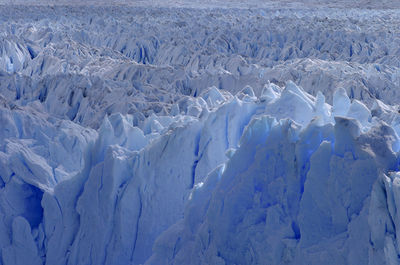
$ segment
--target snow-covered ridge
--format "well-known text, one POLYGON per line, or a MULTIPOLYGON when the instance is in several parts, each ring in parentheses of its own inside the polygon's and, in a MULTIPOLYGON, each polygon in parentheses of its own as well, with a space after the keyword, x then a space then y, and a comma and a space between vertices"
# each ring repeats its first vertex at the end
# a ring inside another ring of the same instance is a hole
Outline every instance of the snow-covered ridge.
POLYGON ((397 264, 400 253, 398 206, 400 133, 399 94, 399 12, 395 10, 289 9, 189 8, 34 6, 1 6, 0 11, 0 254, 0 264, 98 265, 105 264, 397 264))

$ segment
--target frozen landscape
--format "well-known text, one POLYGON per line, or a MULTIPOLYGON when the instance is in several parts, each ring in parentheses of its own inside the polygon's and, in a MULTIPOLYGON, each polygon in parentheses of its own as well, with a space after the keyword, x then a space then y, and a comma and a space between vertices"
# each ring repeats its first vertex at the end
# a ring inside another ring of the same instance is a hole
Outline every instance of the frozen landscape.
POLYGON ((0 1, 0 265, 126 265, 319 264, 400 264, 400 1, 319 1, 315 0, 293 1, 152 1, 76 2, 0 1))

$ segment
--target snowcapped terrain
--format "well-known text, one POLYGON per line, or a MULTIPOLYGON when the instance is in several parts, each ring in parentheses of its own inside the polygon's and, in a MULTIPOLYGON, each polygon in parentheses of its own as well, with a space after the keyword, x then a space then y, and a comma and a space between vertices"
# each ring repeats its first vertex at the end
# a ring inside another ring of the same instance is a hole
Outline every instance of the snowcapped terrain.
POLYGON ((277 264, 400 264, 400 258, 400 152, 400 10, 397 3, 383 0, 379 3, 339 1, 269 1, 262 3, 217 2, 197 3, 188 1, 155 3, 128 2, 112 5, 66 5, 56 1, 50 5, 40 1, 23 5, 0 4, 0 265, 45 265, 277 264))

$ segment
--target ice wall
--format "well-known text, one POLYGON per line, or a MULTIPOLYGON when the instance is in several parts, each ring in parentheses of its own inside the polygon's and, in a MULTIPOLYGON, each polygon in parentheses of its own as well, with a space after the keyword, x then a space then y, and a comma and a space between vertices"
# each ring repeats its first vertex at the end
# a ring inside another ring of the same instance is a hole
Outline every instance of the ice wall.
POLYGON ((399 139, 395 130, 383 120, 388 116, 372 117, 369 109, 356 100, 350 101, 343 89, 336 90, 333 107, 325 103, 323 94, 313 97, 290 81, 284 88, 267 86, 261 98, 254 97, 250 87, 227 99, 212 88, 203 96, 206 100, 198 117, 180 114, 170 117, 151 115, 142 128, 134 127, 132 117, 115 114, 105 118, 97 132, 72 123, 48 117, 36 106, 12 108, 6 101, 2 107, 3 133, 0 174, 4 185, 1 191, 3 264, 23 264, 34 261, 38 264, 193 264, 243 263, 248 264, 316 264, 328 260, 333 264, 343 263, 362 264, 369 261, 389 263, 397 251, 396 226, 395 172, 398 168, 399 139), (338 112, 343 116, 332 116, 338 112))

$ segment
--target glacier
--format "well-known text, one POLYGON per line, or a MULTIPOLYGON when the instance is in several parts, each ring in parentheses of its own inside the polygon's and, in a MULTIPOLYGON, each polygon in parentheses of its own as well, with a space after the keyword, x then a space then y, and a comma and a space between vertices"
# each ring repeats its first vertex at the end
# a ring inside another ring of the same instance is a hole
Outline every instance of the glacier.
POLYGON ((397 210, 400 205, 400 94, 398 88, 400 84, 400 13, 396 3, 382 0, 381 5, 339 1, 302 3, 290 1, 283 7, 276 1, 240 3, 211 2, 202 4, 188 1, 153 3, 94 3, 75 5, 62 2, 0 3, 0 265, 89 265, 234 264, 400 264, 400 217, 397 210))

